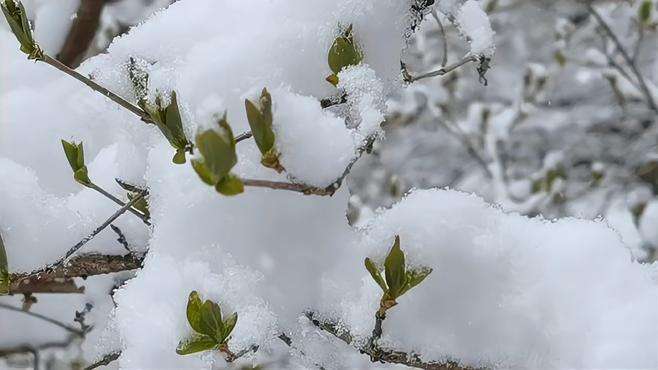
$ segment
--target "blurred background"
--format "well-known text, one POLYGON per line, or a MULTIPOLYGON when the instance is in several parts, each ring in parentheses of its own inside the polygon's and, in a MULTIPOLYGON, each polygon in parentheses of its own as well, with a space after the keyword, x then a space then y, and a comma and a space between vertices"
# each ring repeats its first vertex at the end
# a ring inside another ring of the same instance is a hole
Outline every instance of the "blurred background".
MULTIPOLYGON (((654 262, 658 257, 658 57, 658 1, 652 0, 603 1, 482 0, 482 5, 490 16, 496 36, 496 54, 484 80, 471 64, 444 76, 424 79, 408 86, 388 102, 389 115, 385 124, 386 136, 356 165, 348 182, 352 193, 348 218, 357 227, 381 207, 391 206, 413 188, 447 187, 475 193, 507 211, 545 218, 574 217, 590 219, 603 218, 616 230, 639 262, 654 262)), ((169 4, 171 0, 23 0, 36 29, 35 37, 46 51, 74 69, 85 59, 104 52, 112 41, 169 4)), ((449 19, 439 13, 426 15, 401 58, 410 72, 416 75, 459 61, 466 52, 464 41, 449 19)), ((56 346, 39 354, 47 369, 76 367, 76 353, 58 351, 56 346)), ((0 347, 0 356, 10 368, 33 367, 32 355, 15 356, 0 347)), ((17 87, 21 82, 11 77, 11 68, 0 68, 0 80, 17 87)), ((439 11, 460 1, 445 0, 438 3, 439 11)), ((7 32, 8 26, 1 21, 0 32, 7 32)))

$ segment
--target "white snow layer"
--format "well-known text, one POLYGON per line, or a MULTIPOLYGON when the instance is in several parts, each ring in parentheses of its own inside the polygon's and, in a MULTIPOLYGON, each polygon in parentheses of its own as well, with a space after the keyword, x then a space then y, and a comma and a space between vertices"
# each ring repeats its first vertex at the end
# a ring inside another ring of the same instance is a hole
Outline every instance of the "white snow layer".
MULTIPOLYGON (((195 289, 240 316, 229 346, 235 350, 260 344, 256 358, 290 352, 275 336, 286 331, 307 356, 291 351, 301 363, 340 369, 352 365, 349 348, 331 343, 299 316, 308 309, 339 319, 361 340, 372 328, 372 318, 380 293, 363 268, 363 257, 383 258, 397 233, 411 263, 435 268, 427 281, 401 298, 384 323, 384 343, 401 350, 412 350, 428 360, 453 359, 471 365, 550 368, 571 367, 658 367, 658 333, 652 323, 658 322, 657 267, 636 265, 615 233, 602 224, 571 219, 552 223, 503 213, 473 196, 443 190, 417 191, 390 210, 380 213, 364 231, 349 228, 345 215, 349 195, 345 187, 331 197, 312 197, 284 191, 249 188, 239 197, 222 197, 200 181, 189 165, 171 165, 172 149, 159 132, 81 84, 41 64, 28 63, 17 50, 12 34, 0 29, 2 57, 1 86, 12 86, 0 95, 0 227, 13 271, 29 271, 59 256, 117 209, 108 200, 74 183, 58 139, 84 140, 90 178, 113 193, 122 194, 112 180, 117 176, 149 187, 153 229, 149 230, 129 214, 118 221, 132 245, 150 249, 143 269, 117 292, 114 315, 103 315, 112 304, 102 283, 87 296, 100 310, 92 322, 107 335, 85 354, 90 358, 121 348, 120 366, 125 369, 162 368, 201 368, 222 360, 216 355, 176 356, 175 345, 190 333, 184 310, 188 293, 195 289)), ((248 130, 243 97, 266 86, 273 92, 277 147, 291 178, 321 187, 338 178, 365 136, 376 132, 382 121, 382 94, 398 78, 408 2, 396 0, 281 1, 197 0, 178 2, 114 42, 107 53, 87 61, 79 70, 123 96, 133 97, 125 66, 131 56, 149 61, 152 89, 176 89, 184 112, 186 131, 192 133, 208 116, 225 111, 236 134, 248 130), (330 73, 325 57, 339 24, 353 24, 355 38, 365 55, 364 66, 341 71, 341 89, 350 93, 348 119, 321 109, 316 99, 338 93, 324 78, 330 73)), ((286 175, 263 168, 253 140, 238 144, 239 163, 234 172, 240 176, 286 181, 286 175)), ((490 28, 470 0, 462 9, 463 30, 472 38, 473 53, 489 47, 490 28)), ((111 231, 105 231, 83 250, 123 254, 111 231)), ((0 327, 17 332, 12 316, 0 314, 0 327)), ((0 337, 3 346, 15 339, 0 337)))
POLYGON ((483 11, 479 2, 475 0, 467 0, 462 6, 457 16, 457 21, 461 31, 469 40, 470 44, 471 54, 477 55, 482 54, 486 56, 491 57, 494 51, 494 31, 493 31, 487 14, 483 11))

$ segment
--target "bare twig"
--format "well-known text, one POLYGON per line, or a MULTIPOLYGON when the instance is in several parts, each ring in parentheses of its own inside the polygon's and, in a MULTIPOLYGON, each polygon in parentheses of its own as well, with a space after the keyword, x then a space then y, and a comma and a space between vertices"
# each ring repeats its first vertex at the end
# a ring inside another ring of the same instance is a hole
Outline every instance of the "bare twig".
POLYGON ((448 55, 448 43, 446 34, 445 29, 437 14, 436 9, 432 8, 431 13, 433 17, 437 23, 439 27, 440 35, 442 39, 442 43, 443 49, 441 67, 445 67, 447 65, 448 55))
POLYGON ((307 185, 284 182, 263 180, 247 179, 241 179, 245 186, 267 188, 279 190, 284 190, 298 192, 307 195, 330 196, 335 193, 335 189, 311 187, 307 185))
POLYGON ((133 199, 124 206, 118 210, 108 219, 91 233, 91 234, 84 238, 74 246, 68 250, 64 257, 63 257, 52 265, 50 266, 51 270, 60 266, 70 257, 86 244, 87 242, 91 240, 99 233, 103 230, 124 213, 138 201, 144 196, 144 192, 136 195, 133 199))
POLYGON ((83 337, 85 333, 81 330, 72 327, 64 323, 41 314, 36 313, 31 311, 25 311, 20 308, 16 307, 0 302, 0 307, 7 310, 21 313, 44 321, 59 327, 63 329, 80 337, 83 337))
POLYGON ((651 92, 648 87, 644 78, 633 59, 609 25, 591 3, 587 3, 587 9, 608 36, 622 56, 635 76, 640 86, 640 90, 645 97, 645 99, 651 110, 658 112, 658 107, 651 92))
MULTIPOLYGON (((456 362, 452 361, 438 362, 425 362, 416 354, 380 348, 371 349, 366 346, 357 349, 362 353, 368 355, 373 362, 379 362, 393 364, 400 364, 415 368, 430 370, 474 370, 474 368, 460 365, 456 362)), ((314 312, 306 312, 305 315, 316 327, 332 335, 346 343, 352 345, 352 338, 351 334, 337 324, 324 322, 315 318, 314 312)))
POLYGON ((117 352, 112 352, 105 355, 98 361, 84 368, 84 370, 92 370, 102 366, 106 366, 110 364, 112 362, 118 360, 121 354, 121 351, 115 351, 117 352))
MULTIPOLYGON (((88 187, 98 192, 122 207, 126 205, 125 203, 114 196, 100 187, 93 183, 90 183, 88 187)), ((132 207, 129 207, 128 211, 140 218, 145 224, 150 226, 151 224, 148 217, 138 210, 132 207)))
POLYGON ((83 83, 95 91, 100 93, 129 111, 135 114, 143 121, 147 123, 154 123, 150 116, 141 109, 118 95, 98 84, 89 78, 84 76, 76 71, 70 68, 56 59, 44 54, 43 59, 39 59, 83 83))
POLYGON ((479 60, 478 56, 470 55, 465 57, 461 60, 455 63, 438 69, 434 71, 429 72, 416 76, 412 76, 406 69, 406 67, 403 63, 403 77, 406 82, 411 83, 422 79, 445 75, 453 71, 470 62, 476 62, 479 60))

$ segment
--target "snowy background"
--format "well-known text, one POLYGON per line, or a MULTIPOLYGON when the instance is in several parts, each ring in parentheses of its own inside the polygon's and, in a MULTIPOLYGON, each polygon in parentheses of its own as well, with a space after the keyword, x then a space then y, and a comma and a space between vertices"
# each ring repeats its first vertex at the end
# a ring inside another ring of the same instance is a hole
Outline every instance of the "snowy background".
MULTIPOLYGON (((404 295, 388 313, 379 345, 439 363, 452 361, 465 368, 658 368, 658 56, 658 1, 609 2, 486 0, 287 0, 119 0, 102 2, 89 43, 69 66, 136 105, 140 97, 130 78, 131 59, 150 77, 145 100, 177 93, 185 135, 191 143, 224 113, 235 135, 250 130, 244 100, 256 101, 265 86, 272 95, 272 125, 281 173, 261 165, 261 153, 253 138, 239 142, 233 174, 241 178, 291 183, 325 189, 350 172, 333 196, 308 195, 286 190, 246 186, 243 194, 227 198, 202 182, 189 163, 172 164, 173 148, 158 129, 48 64, 27 60, 4 18, 0 22, 0 231, 11 274, 29 273, 56 261, 120 207, 99 193, 74 181, 60 139, 84 143, 86 167, 93 182, 124 201, 129 200, 115 178, 148 190, 149 226, 128 212, 112 223, 126 239, 126 248, 107 227, 76 254, 131 255, 145 258, 141 269, 73 280, 84 294, 16 294, 0 297, 0 368, 80 369, 112 353, 119 356, 108 366, 121 369, 300 368, 406 368, 402 365, 372 364, 359 350, 370 338, 382 292, 363 265, 366 256, 381 265, 398 234, 409 266, 434 269, 424 282, 404 295), (185 313, 188 296, 192 290, 220 304, 225 315, 237 311, 239 318, 228 344, 233 352, 258 346, 231 365, 218 350, 183 356, 176 353, 178 343, 193 334, 185 313), (337 87, 325 80, 331 72, 326 53, 349 24, 363 59, 339 72, 337 87), (314 325, 305 313, 351 334, 350 346, 314 325), (423 78, 424 73, 460 64, 446 75, 423 78), (333 97, 339 103, 325 108, 320 100, 333 97), (26 313, 52 318, 67 329, 26 313)), ((47 55, 60 56, 88 0, 23 0, 36 42, 47 55)))

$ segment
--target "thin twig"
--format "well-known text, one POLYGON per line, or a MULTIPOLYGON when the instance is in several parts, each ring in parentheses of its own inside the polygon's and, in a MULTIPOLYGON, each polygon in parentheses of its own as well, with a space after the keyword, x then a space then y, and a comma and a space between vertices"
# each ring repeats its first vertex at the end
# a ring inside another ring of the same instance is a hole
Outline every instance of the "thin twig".
POLYGON ((245 186, 267 188, 279 190, 284 190, 298 192, 307 195, 330 196, 334 194, 335 190, 331 189, 314 187, 302 184, 297 184, 285 182, 251 179, 241 179, 244 185, 245 186))
POLYGON ((442 57, 441 67, 445 67, 447 65, 448 57, 448 44, 447 37, 444 26, 440 20, 436 11, 437 10, 433 8, 431 12, 432 15, 437 23, 439 27, 440 35, 442 39, 443 52, 442 57))
POLYGON ((110 364, 112 362, 119 359, 120 355, 121 355, 121 351, 115 351, 117 352, 112 352, 105 355, 98 361, 84 368, 84 370, 92 370, 102 366, 106 366, 110 364))
POLYGON ((98 84, 89 78, 81 74, 46 54, 44 54, 43 59, 39 59, 83 83, 95 91, 100 93, 129 111, 135 114, 143 121, 147 123, 154 123, 150 116, 141 109, 118 95, 98 84))
MULTIPOLYGON (((90 183, 88 187, 98 192, 114 202, 115 203, 121 206, 125 206, 127 204, 120 200, 94 183, 90 183)), ((128 211, 140 218, 146 225, 150 226, 151 224, 148 217, 138 210, 132 207, 129 207, 128 211)))
POLYGON ((478 56, 470 55, 457 62, 448 66, 440 68, 434 71, 428 72, 414 77, 407 72, 403 71, 405 82, 411 83, 422 79, 445 75, 470 62, 478 62, 478 56))
POLYGON ((644 78, 633 59, 609 25, 591 3, 587 3, 587 10, 591 13, 598 23, 614 44, 635 76, 640 85, 640 89, 651 110, 658 112, 658 107, 651 92, 648 87, 644 78))
MULTIPOLYGON (((371 361, 392 364, 398 364, 405 365, 410 367, 428 370, 474 370, 474 368, 463 366, 454 361, 433 362, 424 362, 417 354, 380 348, 372 349, 367 347, 355 348, 370 357, 371 361)), ((336 324, 323 322, 315 318, 314 312, 306 312, 305 315, 315 326, 348 344, 352 345, 352 337, 350 333, 336 324)))
POLYGON ((21 313, 47 322, 59 327, 80 337, 83 337, 85 333, 80 330, 67 325, 67 324, 41 314, 36 313, 31 311, 25 311, 20 308, 16 307, 0 302, 0 307, 7 310, 21 313))
POLYGON ((139 193, 129 202, 124 206, 118 210, 108 219, 91 233, 67 251, 64 257, 59 260, 49 267, 52 269, 61 266, 64 262, 98 234, 134 205, 138 201, 144 196, 144 193, 139 193))

